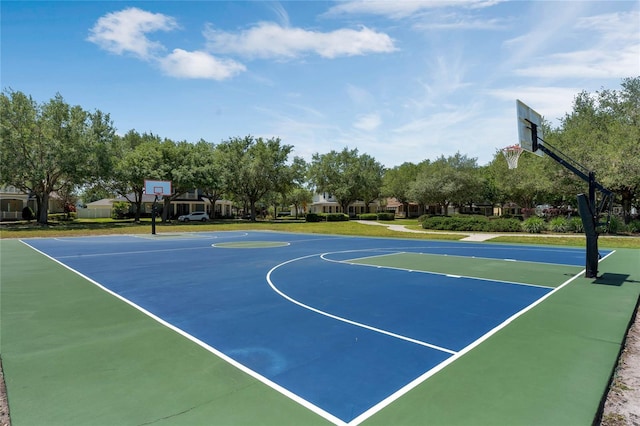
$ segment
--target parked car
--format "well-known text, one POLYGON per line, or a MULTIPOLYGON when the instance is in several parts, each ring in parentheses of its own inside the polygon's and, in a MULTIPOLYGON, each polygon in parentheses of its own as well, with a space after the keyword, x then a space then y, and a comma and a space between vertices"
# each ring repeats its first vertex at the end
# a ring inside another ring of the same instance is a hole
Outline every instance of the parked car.
POLYGON ((204 222, 209 220, 209 215, 205 212, 193 212, 191 213, 186 215, 182 215, 178 217, 178 221, 184 222, 195 221, 200 221, 204 222))

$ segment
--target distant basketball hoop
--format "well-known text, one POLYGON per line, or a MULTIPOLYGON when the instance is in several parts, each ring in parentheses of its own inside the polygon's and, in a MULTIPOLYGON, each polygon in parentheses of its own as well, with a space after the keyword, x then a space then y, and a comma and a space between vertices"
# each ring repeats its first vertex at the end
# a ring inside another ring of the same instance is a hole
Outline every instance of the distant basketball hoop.
POLYGON ((157 208, 158 200, 163 198, 165 196, 169 196, 173 195, 172 186, 172 181, 149 180, 144 180, 144 187, 143 192, 147 195, 154 195, 154 199, 152 207, 152 214, 151 212, 152 220, 151 219, 152 226, 152 235, 156 235, 156 222, 157 208))
POLYGON ((507 161, 508 167, 510 169, 516 169, 518 164, 518 160, 520 156, 524 150, 520 145, 516 144, 516 145, 509 146, 502 149, 502 153, 507 161))

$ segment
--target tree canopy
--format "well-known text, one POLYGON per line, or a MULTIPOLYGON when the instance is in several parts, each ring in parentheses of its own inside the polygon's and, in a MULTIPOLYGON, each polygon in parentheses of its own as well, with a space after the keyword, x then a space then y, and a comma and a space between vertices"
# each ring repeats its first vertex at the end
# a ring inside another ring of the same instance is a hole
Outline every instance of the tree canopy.
POLYGON ((357 149, 350 149, 346 147, 340 152, 333 150, 326 154, 315 153, 312 157, 312 161, 309 168, 309 179, 312 186, 319 192, 326 192, 332 194, 342 208, 343 212, 347 212, 350 204, 356 201, 360 200, 366 203, 376 198, 380 195, 384 170, 383 166, 367 154, 360 155, 357 149))
POLYGON ((251 220, 256 221, 256 203, 270 191, 279 192, 287 185, 291 176, 288 163, 288 157, 293 148, 291 145, 284 145, 279 138, 264 139, 248 136, 243 138, 232 138, 218 145, 218 149, 221 156, 222 172, 229 192, 241 199, 246 200, 250 209, 251 220))
MULTIPOLYGON (((67 104, 59 93, 41 105, 20 91, 6 90, 0 96, 0 184, 13 186, 36 199, 38 222, 46 223, 50 194, 69 199, 74 191, 81 190, 89 200, 110 194, 118 194, 128 199, 135 207, 135 218, 140 219, 145 179, 172 180, 175 197, 195 189, 213 205, 223 197, 247 205, 252 219, 256 219, 256 205, 261 203, 294 205, 296 210, 310 202, 310 189, 331 194, 346 213, 353 202, 360 201, 367 206, 374 200, 384 201, 382 197, 394 197, 408 209, 408 203, 415 202, 423 206, 439 206, 438 212, 447 212, 449 206, 514 202, 523 207, 532 207, 538 204, 575 205, 575 193, 586 191, 587 184, 547 156, 541 158, 527 153, 520 156, 517 169, 509 170, 501 152, 497 151, 489 165, 479 166, 476 159, 461 154, 413 163, 408 162, 387 170, 375 158, 348 147, 323 154, 314 153, 310 165, 298 157, 288 159, 294 146, 283 144, 279 138, 234 137, 217 144, 201 140, 195 143, 184 141, 177 142, 157 135, 130 130, 122 136, 118 136, 109 115, 97 110, 92 112, 67 104)), ((594 93, 581 92, 576 95, 572 109, 561 120, 557 129, 543 121, 545 142, 595 173, 599 182, 613 191, 623 208, 626 222, 630 219, 632 208, 640 208, 640 76, 623 79, 619 90, 603 89, 594 93)), ((163 219, 167 218, 172 197, 164 197, 163 219)))
POLYGON ((104 168, 101 162, 106 146, 112 139, 114 131, 109 115, 98 111, 93 113, 85 111, 79 106, 69 106, 60 94, 40 105, 30 97, 19 91, 7 91, 0 94, 0 168, 1 184, 11 185, 35 197, 37 205, 37 217, 39 223, 47 224, 49 197, 54 192, 79 185, 93 178, 97 179, 100 172, 104 168))
POLYGON ((598 181, 616 193, 623 207, 625 221, 629 220, 632 206, 639 207, 640 175, 640 77, 623 79, 620 90, 603 89, 592 94, 585 91, 578 94, 574 100, 573 110, 564 116, 560 127, 552 132, 548 138, 555 146, 589 170, 595 171, 598 181))

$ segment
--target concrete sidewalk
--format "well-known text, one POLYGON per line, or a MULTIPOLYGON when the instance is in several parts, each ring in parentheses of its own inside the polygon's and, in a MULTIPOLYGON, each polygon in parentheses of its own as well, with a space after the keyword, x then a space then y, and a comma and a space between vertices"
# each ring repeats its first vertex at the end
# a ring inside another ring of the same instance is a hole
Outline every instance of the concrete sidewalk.
MULTIPOLYGON (((493 233, 471 232, 447 231, 440 231, 420 230, 410 229, 403 225, 399 225, 391 223, 383 223, 375 221, 365 221, 359 220, 356 222, 367 225, 374 225, 385 226, 389 229, 394 231, 415 233, 460 235, 465 236, 459 240, 462 241, 471 241, 480 242, 490 240, 497 237, 507 236, 522 235, 516 232, 508 233, 493 233)), ((534 237, 541 237, 546 238, 563 237, 584 238, 584 234, 572 234, 568 233, 560 234, 528 234, 528 233, 523 236, 534 237)))
POLYGON ((479 233, 454 232, 419 230, 409 229, 404 225, 400 225, 389 223, 382 223, 375 221, 365 221, 359 220, 356 222, 367 225, 375 225, 386 226, 389 230, 401 232, 434 234, 448 234, 461 235, 466 236, 459 241, 486 241, 496 237, 502 236, 507 234, 479 233))

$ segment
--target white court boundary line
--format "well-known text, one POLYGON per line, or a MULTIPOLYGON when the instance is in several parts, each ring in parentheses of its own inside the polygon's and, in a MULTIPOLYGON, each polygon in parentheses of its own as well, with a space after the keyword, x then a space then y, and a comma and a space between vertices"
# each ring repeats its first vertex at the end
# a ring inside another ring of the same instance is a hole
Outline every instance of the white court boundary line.
MULTIPOLYGON (((27 243, 23 240, 18 240, 22 243, 33 250, 86 280, 116 298, 131 306, 154 320, 198 345, 227 362, 238 369, 329 421, 338 426, 356 426, 383 409, 412 390, 438 372, 442 370, 504 328, 520 316, 532 309, 585 273, 584 269, 574 276, 524 309, 516 313, 488 332, 458 352, 451 352, 452 356, 443 361, 400 389, 367 410, 349 422, 344 421, 318 407, 294 393, 252 370, 211 346, 113 291, 87 276, 27 243)), ((313 254, 284 262, 271 269, 267 275, 268 279, 272 271, 282 265, 295 261, 321 255, 313 254)), ((270 286, 279 294, 286 299, 302 307, 307 306, 295 301, 273 287, 271 281, 268 280, 270 286)), ((600 262, 615 253, 615 249, 599 260, 600 262)), ((325 315, 340 321, 339 317, 329 314, 325 315)), ((322 313, 310 307, 313 312, 322 313)), ((412 341, 408 337, 402 340, 412 341)), ((421 344, 417 340, 412 343, 421 344)), ((363 324, 364 328, 369 327, 363 324)), ((403 337, 397 334, 398 338, 403 337)))
POLYGON ((59 255, 58 259, 77 258, 93 257, 108 256, 114 256, 136 254, 154 253, 178 251, 188 251, 195 250, 210 249, 211 245, 205 245, 207 246, 195 247, 172 248, 170 249, 142 250, 130 251, 111 252, 103 253, 77 254, 60 256, 59 255))
MULTIPOLYGON (((584 269, 553 290, 522 310, 516 313, 457 353, 439 364, 419 377, 369 409, 351 421, 349 425, 354 426, 359 424, 409 392, 428 379, 472 350, 507 326, 515 320, 541 303, 585 273, 584 269)), ((599 262, 604 260, 615 252, 615 249, 599 260, 599 262)))
MULTIPOLYGON (((78 243, 93 244, 95 241, 78 241, 81 239, 90 239, 94 238, 115 239, 121 237, 125 237, 126 239, 110 241, 100 241, 100 243, 120 243, 118 244, 140 242, 135 240, 156 241, 183 240, 208 239, 231 238, 239 238, 248 236, 249 232, 235 231, 213 231, 211 232, 186 232, 182 233, 178 232, 165 233, 153 235, 149 234, 127 234, 105 235, 95 235, 91 236, 83 235, 67 237, 54 237, 49 239, 67 243, 69 242, 78 243), (228 236, 218 235, 209 235, 212 233, 220 234, 227 233, 236 233, 241 234, 228 236)), ((40 239, 47 239, 45 238, 37 238, 40 239)), ((20 241, 24 241, 22 238, 20 241)))
POLYGON ((266 278, 269 285, 275 292, 287 300, 303 308, 321 315, 352 325, 405 341, 454 355, 456 351, 405 336, 355 321, 318 309, 303 303, 291 297, 276 287, 271 278, 271 274, 277 269, 283 266, 297 261, 314 257, 318 257, 322 260, 325 253, 321 255, 317 254, 309 255, 289 260, 281 263, 273 267, 267 274, 266 278))
POLYGON ((247 374, 306 408, 338 426, 345 426, 349 423, 347 423, 313 404, 294 393, 236 361, 225 354, 190 334, 157 316, 151 312, 104 286, 98 282, 34 247, 22 240, 19 241, 33 250, 81 277, 107 293, 120 300, 148 316, 157 322, 193 342, 247 374))
MULTIPOLYGON (((381 269, 386 269, 435 275, 444 276, 452 278, 463 278, 477 281, 494 282, 505 284, 540 288, 549 289, 556 288, 551 286, 546 286, 535 284, 510 281, 486 278, 437 272, 423 270, 409 269, 397 267, 377 265, 373 265, 355 262, 358 259, 372 259, 378 257, 399 255, 404 253, 426 255, 422 253, 406 252, 391 252, 374 256, 368 256, 361 258, 357 258, 346 260, 335 260, 324 257, 326 254, 343 253, 343 252, 324 253, 322 259, 330 262, 339 263, 357 266, 370 267, 381 269)), ((517 260, 505 259, 491 259, 498 261, 517 262, 517 260)), ((343 251, 346 252, 356 252, 356 250, 343 251)), ((569 266, 574 267, 571 265, 559 265, 562 266, 569 266)))

